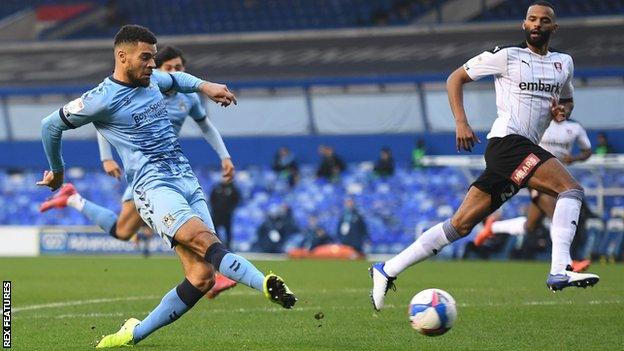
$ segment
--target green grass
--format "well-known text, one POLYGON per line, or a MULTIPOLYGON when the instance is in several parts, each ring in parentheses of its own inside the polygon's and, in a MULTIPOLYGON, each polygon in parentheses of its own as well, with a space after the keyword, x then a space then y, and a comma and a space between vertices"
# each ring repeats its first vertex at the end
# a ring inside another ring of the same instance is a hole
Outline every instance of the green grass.
MULTIPOLYGON (((603 279, 596 287, 585 289, 570 288, 556 294, 549 292, 544 285, 548 266, 543 263, 479 262, 429 262, 417 265, 402 274, 397 281, 398 291, 389 293, 386 310, 373 313, 368 295, 369 285, 366 262, 306 261, 262 262, 256 262, 263 271, 271 269, 285 278, 300 300, 294 310, 282 310, 251 289, 240 285, 211 301, 203 300, 177 322, 158 331, 138 345, 136 349, 157 350, 542 350, 624 350, 624 266, 595 266, 591 269, 603 279), (427 337, 417 334, 407 323, 406 309, 411 296, 424 288, 439 287, 451 293, 458 303, 458 319, 454 328, 442 337, 427 337), (313 317, 319 311, 326 317, 319 321, 313 317)), ((125 318, 132 316, 141 319, 160 301, 161 296, 182 280, 181 268, 174 258, 49 257, 39 258, 0 259, 0 277, 13 282, 13 347, 17 350, 83 350, 91 348, 100 335, 116 331, 125 318), (52 303, 70 303, 35 309, 31 306, 52 303)))

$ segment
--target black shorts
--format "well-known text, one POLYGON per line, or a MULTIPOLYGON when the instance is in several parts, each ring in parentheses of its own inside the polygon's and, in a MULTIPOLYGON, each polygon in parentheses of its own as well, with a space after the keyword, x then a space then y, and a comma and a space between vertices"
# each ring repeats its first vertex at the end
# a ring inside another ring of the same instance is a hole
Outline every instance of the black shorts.
POLYGON ((493 138, 489 140, 485 153, 486 168, 483 172, 472 185, 481 190, 491 195, 491 208, 492 212, 499 208, 502 204, 517 193, 521 188, 525 187, 528 180, 539 166, 550 158, 555 158, 552 154, 535 144, 525 137, 518 135, 509 135, 502 138, 493 138))

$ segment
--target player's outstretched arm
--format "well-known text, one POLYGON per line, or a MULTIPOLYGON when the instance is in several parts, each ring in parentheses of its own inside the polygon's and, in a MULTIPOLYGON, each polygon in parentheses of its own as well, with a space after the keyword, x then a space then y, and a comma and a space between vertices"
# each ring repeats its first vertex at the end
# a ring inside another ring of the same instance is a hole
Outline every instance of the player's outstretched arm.
POLYGON ((473 81, 462 66, 453 72, 447 79, 447 91, 450 105, 456 124, 456 147, 458 152, 462 149, 470 152, 474 146, 475 142, 480 143, 480 141, 470 126, 467 119, 463 103, 463 85, 473 81))
POLYGON ((205 81, 187 73, 183 72, 176 72, 170 73, 156 70, 152 73, 152 77, 156 82, 162 92, 167 92, 172 90, 183 93, 197 92, 202 94, 225 107, 226 107, 233 103, 236 104, 237 102, 235 95, 229 91, 226 85, 205 81))
POLYGON ((61 151, 61 141, 63 131, 70 128, 60 119, 59 112, 54 112, 42 120, 42 128, 41 133, 44 150, 51 170, 50 171, 46 170, 41 181, 35 183, 40 186, 47 186, 53 190, 57 189, 63 184, 64 176, 64 163, 61 151))

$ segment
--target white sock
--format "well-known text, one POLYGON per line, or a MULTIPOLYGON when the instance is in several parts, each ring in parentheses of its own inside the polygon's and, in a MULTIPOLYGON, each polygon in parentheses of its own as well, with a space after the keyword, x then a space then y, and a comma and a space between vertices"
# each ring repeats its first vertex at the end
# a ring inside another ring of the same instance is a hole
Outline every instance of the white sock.
POLYGON ((516 236, 525 234, 525 229, 526 217, 518 217, 512 219, 497 221, 492 224, 492 229, 493 233, 497 234, 501 233, 505 233, 516 236))
POLYGON ((85 200, 83 199, 79 193, 72 194, 74 195, 69 196, 67 201, 67 205, 74 208, 79 211, 82 212, 83 209, 85 204, 85 200))
POLYGON ((438 253, 443 248, 452 242, 460 238, 460 236, 454 227, 450 223, 450 219, 443 223, 439 223, 426 231, 412 244, 401 252, 389 260, 385 262, 384 270, 390 277, 395 277, 409 266, 424 260, 438 253))
POLYGON ((583 197, 583 193, 581 190, 573 189, 561 193, 557 200, 550 230, 552 245, 552 257, 550 274, 564 274, 566 266, 572 263, 570 252, 570 247, 576 231, 583 197))

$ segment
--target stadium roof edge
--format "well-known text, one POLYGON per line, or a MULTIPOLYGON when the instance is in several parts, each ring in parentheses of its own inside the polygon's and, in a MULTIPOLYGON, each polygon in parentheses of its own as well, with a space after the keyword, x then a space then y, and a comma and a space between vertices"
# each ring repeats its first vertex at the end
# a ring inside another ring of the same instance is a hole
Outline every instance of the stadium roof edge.
MULTIPOLYGON (((347 38, 351 37, 358 38, 370 36, 407 35, 441 33, 459 33, 512 28, 519 27, 520 20, 516 21, 487 22, 473 23, 421 24, 407 26, 316 30, 242 33, 189 35, 179 36, 159 36, 160 42, 164 43, 181 45, 199 43, 224 43, 231 42, 291 40, 304 40, 330 38, 347 38)), ((0 53, 7 52, 39 50, 95 49, 110 48, 112 43, 112 39, 71 40, 61 41, 13 42, 4 42, 0 48, 0 53)), ((600 27, 624 24, 624 16, 600 16, 577 18, 567 18, 559 20, 559 24, 563 26, 570 25, 588 27, 600 27)))

